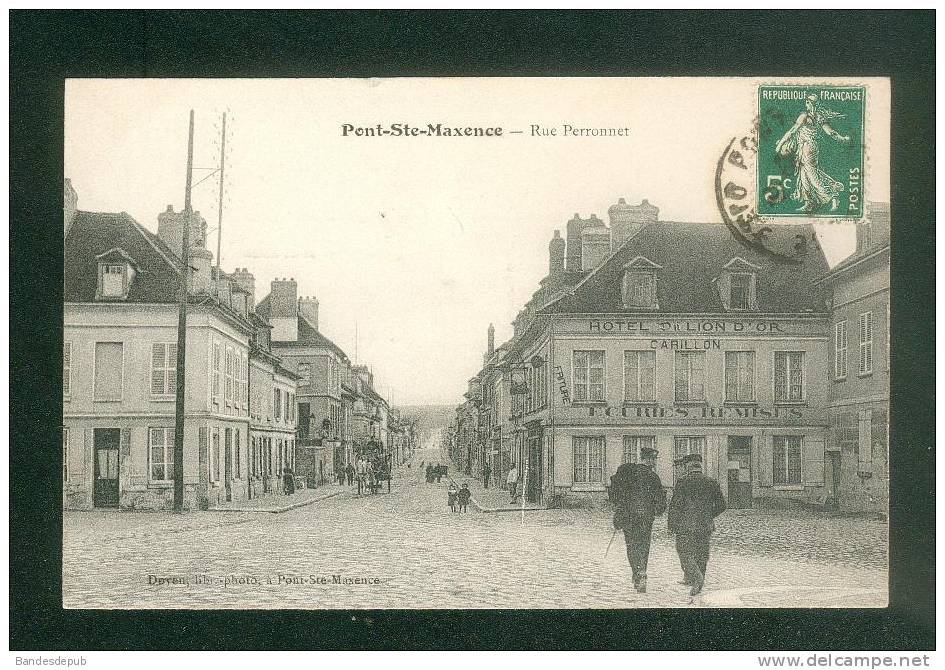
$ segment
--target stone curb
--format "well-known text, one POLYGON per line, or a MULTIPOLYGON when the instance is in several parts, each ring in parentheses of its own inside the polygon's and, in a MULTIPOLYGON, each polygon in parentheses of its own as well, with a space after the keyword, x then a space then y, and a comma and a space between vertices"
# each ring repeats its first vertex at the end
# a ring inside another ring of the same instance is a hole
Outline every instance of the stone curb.
MULTIPOLYGON (((510 512, 521 512, 523 509, 522 507, 511 507, 513 506, 492 508, 490 507, 484 507, 475 497, 471 497, 470 501, 480 512, 487 513, 510 512)), ((524 511, 540 511, 550 509, 547 507, 536 507, 525 507, 524 511)))
POLYGON ((315 497, 282 507, 274 508, 250 508, 246 507, 234 508, 212 508, 207 511, 215 512, 266 513, 279 514, 337 496, 347 492, 348 491, 337 491, 320 497, 315 497))

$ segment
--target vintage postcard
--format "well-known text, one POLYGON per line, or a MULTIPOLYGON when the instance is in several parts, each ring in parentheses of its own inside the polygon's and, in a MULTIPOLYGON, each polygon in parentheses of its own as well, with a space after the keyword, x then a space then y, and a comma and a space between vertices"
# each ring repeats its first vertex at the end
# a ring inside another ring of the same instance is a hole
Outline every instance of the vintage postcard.
POLYGON ((888 576, 890 313, 890 80, 883 78, 772 78, 68 79, 65 86, 63 388, 63 607, 108 609, 669 608, 886 607, 888 576))

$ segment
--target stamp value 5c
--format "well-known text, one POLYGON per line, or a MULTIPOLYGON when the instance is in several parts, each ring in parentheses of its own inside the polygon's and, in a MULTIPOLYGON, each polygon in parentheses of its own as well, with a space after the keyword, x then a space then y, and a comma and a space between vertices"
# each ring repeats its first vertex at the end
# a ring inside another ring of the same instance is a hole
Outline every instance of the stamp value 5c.
POLYGON ((757 213, 768 217, 845 218, 860 219, 863 215, 864 193, 864 117, 866 90, 862 87, 799 85, 788 86, 766 85, 758 88, 759 113, 757 167, 757 213))

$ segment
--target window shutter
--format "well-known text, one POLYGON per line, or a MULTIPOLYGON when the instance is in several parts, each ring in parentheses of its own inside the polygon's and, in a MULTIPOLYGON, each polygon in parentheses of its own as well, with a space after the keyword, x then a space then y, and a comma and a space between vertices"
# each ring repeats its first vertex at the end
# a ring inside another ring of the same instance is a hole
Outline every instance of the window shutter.
POLYGON ((164 344, 154 343, 152 347, 151 374, 151 393, 154 395, 160 395, 165 393, 165 375, 164 366, 166 353, 164 344))
POLYGON ((824 481, 824 455, 825 443, 822 437, 804 436, 803 441, 804 477, 803 481, 807 485, 823 485, 824 481))
POLYGON ((176 393, 177 379, 177 372, 176 368, 177 362, 177 344, 168 344, 167 347, 168 352, 166 365, 168 369, 167 376, 167 383, 165 393, 170 394, 176 393))
POLYGON ((758 310, 757 289, 757 275, 751 272, 749 282, 749 308, 753 310, 758 310))
POLYGON ((208 437, 208 428, 204 426, 198 428, 198 453, 199 471, 202 479, 205 472, 207 476, 207 481, 209 481, 209 460, 208 437))
POLYGON ((760 438, 758 460, 759 458, 759 466, 758 470, 759 482, 761 486, 768 487, 772 486, 773 477, 772 473, 773 461, 772 438, 768 436, 760 438))
POLYGON ((132 428, 122 428, 120 431, 120 450, 122 458, 131 456, 131 438, 132 428))
POLYGON ((872 412, 869 408, 858 412, 858 443, 859 447, 858 452, 858 460, 861 465, 867 466, 872 463, 872 412))

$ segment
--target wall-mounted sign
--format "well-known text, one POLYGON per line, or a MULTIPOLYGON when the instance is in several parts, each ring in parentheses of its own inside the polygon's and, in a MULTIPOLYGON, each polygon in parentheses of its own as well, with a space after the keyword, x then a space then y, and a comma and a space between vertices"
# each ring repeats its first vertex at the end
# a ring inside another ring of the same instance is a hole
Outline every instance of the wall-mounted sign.
POLYGON ((679 319, 648 319, 636 317, 590 318, 576 318, 556 320, 555 331, 561 333, 600 335, 624 335, 657 338, 685 338, 713 336, 722 336, 809 335, 826 334, 826 318, 811 314, 810 318, 754 319, 737 316, 706 318, 695 317, 679 319))
POLYGON ((528 394, 528 388, 526 378, 526 373, 525 368, 517 367, 510 370, 510 395, 524 395, 528 394))
POLYGON ((565 405, 569 405, 571 401, 570 394, 566 379, 561 366, 556 364, 555 369, 555 376, 562 399, 562 400, 565 405))

